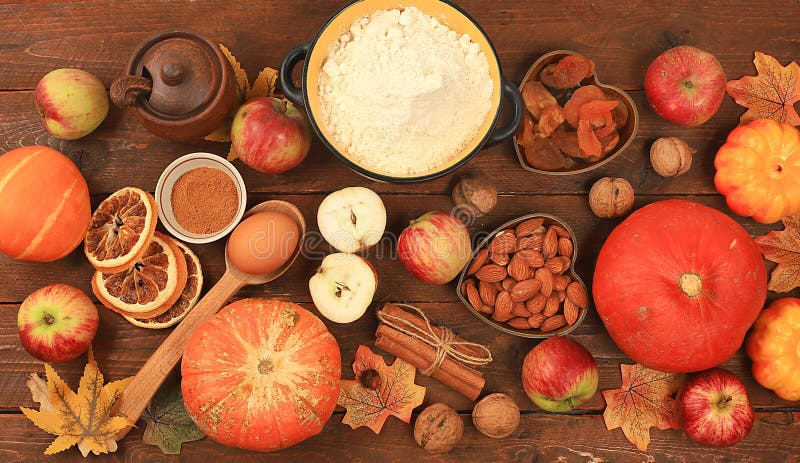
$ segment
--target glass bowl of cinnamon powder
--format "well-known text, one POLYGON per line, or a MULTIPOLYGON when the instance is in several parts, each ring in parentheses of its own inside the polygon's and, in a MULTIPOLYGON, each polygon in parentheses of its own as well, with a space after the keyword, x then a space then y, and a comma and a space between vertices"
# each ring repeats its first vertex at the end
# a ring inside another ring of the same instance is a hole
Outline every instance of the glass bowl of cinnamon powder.
POLYGON ((246 208, 246 191, 244 182, 240 174, 232 164, 218 155, 200 152, 185 155, 175 160, 164 170, 157 184, 155 196, 161 222, 169 232, 181 241, 199 244, 212 242, 229 234, 242 218, 246 208))

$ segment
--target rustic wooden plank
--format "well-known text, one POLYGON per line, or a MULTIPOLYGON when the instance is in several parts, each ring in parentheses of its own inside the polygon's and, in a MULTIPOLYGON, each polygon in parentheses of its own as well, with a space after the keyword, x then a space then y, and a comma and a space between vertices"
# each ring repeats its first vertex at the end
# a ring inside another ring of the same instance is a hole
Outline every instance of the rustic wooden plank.
MULTIPOLYGON (((460 0, 459 4, 483 26, 499 54, 504 69, 512 78, 521 76, 535 57, 553 49, 572 49, 596 60, 603 80, 632 89, 641 89, 644 72, 650 61, 663 50, 684 41, 717 55, 731 78, 752 72, 752 50, 763 50, 783 61, 796 58, 797 45, 796 25, 800 19, 800 7, 794 0, 774 0, 757 2, 716 0, 698 3, 685 0, 661 3, 636 0, 621 2, 589 2, 582 0, 559 2, 520 2, 508 0, 493 1, 489 9, 482 0, 460 0), (769 19, 769 31, 763 29, 765 18, 769 19)), ((32 89, 43 74, 57 67, 80 67, 96 74, 108 85, 122 72, 135 45, 153 33, 167 29, 188 29, 207 35, 230 46, 252 75, 265 65, 277 66, 285 53, 296 44, 313 38, 316 31, 344 2, 304 0, 285 2, 252 1, 247 3, 230 3, 223 0, 173 3, 151 0, 110 4, 100 1, 68 2, 58 1, 9 3, 0 6, 0 48, 4 55, 0 67, 0 89, 32 89)))
MULTIPOLYGON (((702 126, 689 128, 667 123, 648 108, 643 91, 630 92, 640 109, 641 121, 639 133, 631 146, 615 161, 595 171, 572 176, 549 176, 521 170, 511 140, 484 150, 465 166, 453 173, 437 180, 407 185, 379 183, 368 180, 350 170, 315 140, 308 158, 296 169, 280 175, 266 175, 249 168, 239 161, 235 162, 245 180, 248 191, 289 194, 333 191, 345 185, 362 185, 383 193, 448 194, 459 177, 470 172, 480 172, 490 177, 501 194, 585 194, 596 179, 606 176, 621 176, 627 178, 639 192, 651 194, 713 194, 714 156, 731 129, 737 125, 741 110, 730 98, 726 98, 721 110, 712 120, 702 126), (649 148, 654 139, 665 136, 680 137, 697 150, 691 171, 678 178, 664 179, 653 172, 649 163, 649 148)), ((0 92, 0 151, 6 151, 23 145, 42 144, 54 147, 71 157, 81 168, 93 193, 109 193, 132 184, 152 191, 163 169, 177 157, 190 152, 203 151, 226 155, 229 145, 209 142, 185 144, 160 139, 140 126, 131 113, 112 108, 107 120, 90 136, 78 141, 62 141, 50 137, 38 121, 32 101, 32 91, 19 92, 0 92)))
MULTIPOLYGON (((422 303, 417 305, 434 319, 445 324, 467 339, 487 344, 493 354, 494 361, 482 370, 488 380, 484 392, 503 392, 510 395, 523 410, 538 409, 527 398, 521 386, 521 368, 524 357, 537 341, 501 334, 478 319, 461 303, 422 303)), ((150 330, 132 326, 118 315, 98 306, 101 323, 94 345, 95 355, 102 371, 108 380, 120 379, 135 374, 144 362, 168 334, 168 330, 150 330)), ((13 411, 19 406, 34 406, 25 384, 28 374, 35 372, 43 374, 42 364, 25 352, 19 342, 16 327, 17 304, 0 305, 0 351, 4 360, 0 367, 0 411, 13 411)), ((595 312, 591 312, 582 325, 570 336, 583 344, 595 357, 600 370, 600 390, 618 388, 620 383, 619 363, 632 363, 611 341, 595 312)), ((341 347, 343 377, 352 378, 352 363, 357 347, 362 344, 372 345, 377 322, 374 315, 377 304, 363 317, 354 323, 343 325, 325 322, 341 347)), ((780 400, 775 394, 757 385, 750 372, 751 365, 744 352, 739 352, 722 366, 743 378, 754 406, 761 409, 796 407, 797 404, 780 400)), ((428 387, 425 403, 444 402, 460 410, 470 410, 473 404, 437 381, 420 375, 417 382, 428 387)), ((65 381, 75 385, 82 374, 85 356, 56 366, 65 381)), ((599 393, 579 408, 596 411, 604 409, 604 402, 599 393)), ((304 303, 304 307, 319 315, 312 304, 304 303)))
MULTIPOLYGON (((411 220, 430 210, 450 210, 452 204, 448 196, 385 195, 383 199, 388 210, 387 234, 378 246, 369 250, 364 254, 377 269, 380 281, 376 300, 457 301, 453 285, 440 286, 424 284, 413 278, 396 258, 396 238, 411 220)), ((579 247, 579 255, 576 270, 590 284, 596 258, 602 243, 619 220, 600 220, 592 215, 584 196, 533 196, 501 196, 495 210, 469 224, 475 242, 505 222, 525 214, 536 212, 547 212, 563 218, 574 229, 579 247)), ((16 262, 0 254, 0 273, 4 282, 0 287, 0 302, 20 302, 35 288, 57 282, 72 284, 91 294, 90 280, 93 273, 80 248, 64 259, 51 263, 16 262)), ((307 281, 330 248, 316 232, 316 211, 323 197, 319 195, 306 195, 268 196, 251 194, 249 204, 253 205, 267 199, 284 199, 298 205, 305 215, 310 233, 305 253, 286 274, 266 287, 268 294, 290 297, 299 302, 310 302, 307 281)), ((224 242, 219 242, 195 247, 211 286, 224 272, 224 242)), ((760 225, 748 219, 737 218, 739 222, 753 235, 760 235, 772 229, 780 229, 781 225, 760 225)), ((723 199, 717 196, 686 197, 725 211, 723 199)), ((265 288, 258 286, 244 288, 240 294, 244 296, 263 295, 265 288)), ((665 198, 660 196, 640 196, 637 201, 638 207, 665 198)), ((102 198, 94 196, 93 201, 96 205, 102 198)))
MULTIPOLYGON (((506 439, 496 440, 485 437, 474 428, 468 416, 461 416, 465 424, 462 440, 449 454, 432 455, 415 446, 410 426, 393 418, 388 419, 379 437, 366 428, 354 430, 340 423, 341 417, 336 415, 329 421, 322 433, 294 447, 273 453, 247 452, 222 446, 207 439, 184 444, 180 456, 164 456, 158 448, 141 443, 142 428, 133 431, 120 443, 118 452, 102 457, 106 462, 156 461, 160 462, 207 461, 241 463, 302 461, 329 462, 373 462, 404 463, 410 460, 421 462, 493 462, 640 463, 697 462, 701 461, 767 463, 800 463, 800 412, 756 413, 756 421, 752 433, 742 442, 725 450, 697 446, 678 430, 651 430, 652 440, 647 452, 639 451, 625 439, 620 430, 607 431, 600 416, 559 415, 538 413, 523 415, 518 429, 506 439)), ((54 438, 35 427, 21 415, 0 415, 0 457, 6 463, 33 463, 57 461, 61 463, 85 462, 75 448, 54 457, 45 457, 42 453, 54 438)))

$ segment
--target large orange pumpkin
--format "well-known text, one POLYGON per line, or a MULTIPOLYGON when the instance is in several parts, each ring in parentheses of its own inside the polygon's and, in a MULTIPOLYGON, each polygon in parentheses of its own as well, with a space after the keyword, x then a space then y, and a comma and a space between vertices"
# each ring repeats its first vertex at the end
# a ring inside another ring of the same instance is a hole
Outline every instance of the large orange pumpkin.
POLYGON ((202 431, 213 440, 222 444, 250 450, 268 451, 286 448, 319 433, 333 412, 339 396, 341 373, 340 351, 336 341, 319 318, 296 304, 273 300, 245 299, 230 304, 215 316, 202 323, 190 338, 182 360, 182 393, 188 413, 202 431))
POLYGON ((0 156, 0 252, 18 260, 46 262, 64 257, 77 247, 83 240, 89 225, 91 211, 88 187, 81 173, 71 160, 56 150, 42 146, 29 146, 10 151, 0 156))
POLYGON ((656 370, 668 372, 689 372, 707 369, 722 363, 738 350, 748 329, 756 319, 765 301, 767 290, 766 269, 757 246, 746 231, 731 218, 717 210, 690 201, 670 200, 651 204, 633 213, 613 231, 601 249, 594 274, 593 293, 596 308, 610 335, 619 348, 634 360, 656 370))

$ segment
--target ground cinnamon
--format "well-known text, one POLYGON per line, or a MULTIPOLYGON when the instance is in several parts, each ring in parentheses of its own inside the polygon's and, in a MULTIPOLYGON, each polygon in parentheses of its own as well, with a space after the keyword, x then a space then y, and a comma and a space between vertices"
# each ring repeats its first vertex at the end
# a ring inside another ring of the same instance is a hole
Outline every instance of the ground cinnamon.
POLYGON ((239 197, 237 189, 233 181, 224 171, 215 168, 201 167, 188 171, 179 177, 173 186, 171 197, 171 204, 174 216, 180 226, 191 233, 201 235, 213 234, 227 227, 234 219, 239 206, 239 197))

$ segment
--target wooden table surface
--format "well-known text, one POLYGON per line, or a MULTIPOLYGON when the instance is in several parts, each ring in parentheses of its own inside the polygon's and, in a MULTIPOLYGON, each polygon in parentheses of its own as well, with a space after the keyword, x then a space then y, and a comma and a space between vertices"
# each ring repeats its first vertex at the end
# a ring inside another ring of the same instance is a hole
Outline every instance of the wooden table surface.
MULTIPOLYGON (((484 27, 499 54, 505 74, 517 83, 537 56, 554 49, 572 49, 595 60, 601 81, 627 89, 641 110, 641 125, 637 138, 622 156, 603 168, 584 175, 554 177, 527 173, 519 167, 510 141, 485 150, 457 172, 437 180, 411 185, 373 183, 351 172, 316 141, 303 165, 283 175, 263 175, 238 163, 248 188, 250 205, 269 199, 284 199, 299 205, 314 231, 316 209, 325 194, 345 186, 362 185, 380 192, 388 208, 388 232, 399 233, 410 220, 431 209, 450 210, 449 190, 461 174, 481 171, 494 179, 501 196, 494 212, 470 225, 471 232, 487 231, 516 216, 543 211, 560 216, 576 229, 580 257, 578 272, 589 282, 600 246, 617 221, 599 220, 590 213, 586 196, 593 181, 607 175, 625 177, 635 186, 638 206, 673 197, 685 197, 730 212, 713 188, 713 157, 743 110, 727 97, 716 117, 700 127, 684 128, 665 122, 648 109, 641 85, 648 62, 671 45, 688 42, 718 56, 730 80, 754 73, 753 52, 760 49, 784 63, 800 58, 800 4, 797 0, 767 1, 585 1, 461 0, 460 4, 484 27), (698 150, 690 173, 675 179, 662 179, 648 167, 649 143, 662 136, 679 136, 698 150)), ((98 75, 107 86, 122 72, 136 44, 153 33, 167 29, 190 29, 222 42, 232 50, 253 79, 262 66, 278 67, 284 54, 297 43, 311 39, 324 21, 344 4, 339 1, 152 1, 25 2, 0 5, 0 152, 30 144, 47 144, 74 159, 88 181, 94 205, 116 189, 131 185, 152 191, 163 168, 178 156, 195 150, 226 154, 228 145, 207 143, 192 146, 162 140, 143 129, 130 113, 113 108, 100 128, 81 141, 62 141, 49 137, 36 119, 32 91, 44 73, 59 67, 78 67, 98 75)), ((486 368, 486 392, 504 392, 512 396, 523 411, 521 426, 511 437, 498 442, 477 433, 468 417, 473 404, 430 378, 419 377, 418 382, 428 387, 425 403, 446 402, 464 415, 466 426, 462 443, 448 456, 431 456, 414 445, 411 426, 390 417, 380 436, 341 424, 342 411, 338 410, 320 435, 290 449, 274 454, 250 453, 223 447, 207 439, 184 445, 180 461, 206 462, 305 461, 325 462, 420 461, 488 462, 800 462, 800 403, 785 402, 753 381, 747 357, 741 351, 723 366, 743 378, 757 412, 754 430, 741 444, 723 450, 698 447, 678 430, 652 431, 652 443, 645 454, 624 439, 621 430, 606 431, 602 418, 604 403, 599 392, 579 410, 558 416, 538 410, 523 394, 520 377, 521 361, 536 342, 498 333, 473 316, 456 298, 454 284, 433 287, 414 280, 396 260, 372 258, 381 282, 375 300, 413 302, 466 338, 489 344, 496 360, 486 368)), ((15 326, 19 303, 32 291, 49 283, 68 283, 90 293, 91 268, 79 250, 64 259, 48 264, 22 263, 0 256, 0 462, 82 461, 76 448, 52 458, 42 454, 53 437, 39 430, 20 414, 18 406, 35 406, 25 383, 30 372, 43 372, 43 366, 21 347, 15 326)), ((133 375, 169 332, 136 328, 98 304, 101 322, 94 346, 99 365, 109 381, 133 375)), ((590 349, 600 367, 600 389, 613 389, 620 385, 619 363, 632 363, 613 344, 593 311, 572 337, 590 349)), ((306 283, 319 261, 301 259, 285 276, 266 287, 247 287, 236 297, 274 297, 300 303, 314 311, 306 283)), ((346 378, 358 344, 371 344, 376 323, 372 312, 350 325, 328 325, 340 344, 346 378)), ((94 461, 179 461, 141 442, 142 427, 125 437, 116 453, 94 461)), ((201 258, 209 288, 223 273, 223 242, 192 247, 201 258)), ((56 367, 70 384, 75 385, 86 356, 56 367)), ((736 218, 754 236, 779 228, 736 218)))

